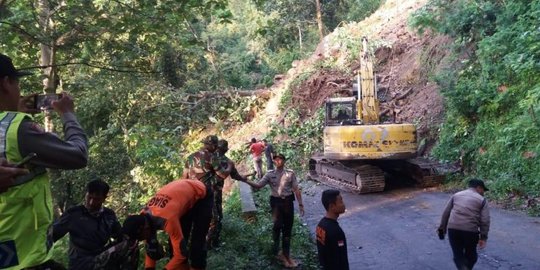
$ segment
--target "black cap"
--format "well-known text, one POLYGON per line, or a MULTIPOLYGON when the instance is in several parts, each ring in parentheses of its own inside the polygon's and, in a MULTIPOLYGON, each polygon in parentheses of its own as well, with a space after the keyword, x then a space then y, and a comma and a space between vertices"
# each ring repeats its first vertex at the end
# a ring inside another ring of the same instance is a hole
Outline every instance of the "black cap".
POLYGON ((146 220, 144 216, 142 215, 129 215, 124 221, 122 228, 122 232, 123 234, 128 236, 129 238, 133 240, 137 239, 141 236, 141 232, 145 225, 146 220))
POLYGON ((475 188, 480 186, 481 187, 485 190, 483 191, 489 191, 489 190, 485 185, 483 181, 478 179, 471 179, 468 184, 469 187, 471 187, 475 188))
POLYGON ((208 135, 204 140, 203 138, 202 143, 207 144, 217 145, 218 143, 218 137, 215 135, 208 135))
POLYGON ((286 161, 286 159, 284 155, 280 153, 279 153, 275 155, 274 154, 273 159, 280 158, 285 161, 286 161))
POLYGON ((33 73, 17 70, 14 66, 12 60, 7 56, 3 54, 0 54, 0 77, 6 77, 4 76, 13 77, 20 77, 28 75, 30 75, 33 73))
POLYGON ((230 149, 228 147, 228 142, 229 141, 222 139, 218 141, 217 148, 219 149, 226 150, 230 149))

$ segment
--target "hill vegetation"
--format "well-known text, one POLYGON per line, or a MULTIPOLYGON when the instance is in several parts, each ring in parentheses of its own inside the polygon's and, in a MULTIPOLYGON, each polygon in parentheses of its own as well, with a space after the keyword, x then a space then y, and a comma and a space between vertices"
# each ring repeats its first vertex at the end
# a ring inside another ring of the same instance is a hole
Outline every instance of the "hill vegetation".
MULTIPOLYGON (((239 163, 248 155, 243 144, 251 137, 265 137, 275 142, 277 149, 291 158, 289 165, 301 174, 311 154, 321 150, 323 116, 320 107, 325 98, 351 87, 362 36, 369 36, 372 51, 378 60, 377 70, 381 81, 379 93, 386 119, 394 117, 417 125, 425 146, 423 154, 449 162, 460 162, 464 174, 458 181, 474 176, 487 179, 492 191, 490 196, 537 215, 540 211, 540 36, 539 31, 540 1, 456 0, 402 1, 358 0, 322 1, 321 28, 317 19, 315 1, 278 0, 274 1, 210 0, 149 2, 128 0, 110 1, 36 1, 0 1, 0 51, 13 57, 17 66, 33 67, 37 75, 21 82, 24 93, 68 91, 76 98, 77 114, 90 139, 90 164, 85 170, 54 173, 53 185, 57 215, 81 201, 84 184, 97 176, 112 184, 112 193, 107 203, 121 216, 138 211, 158 187, 181 176, 184 157, 199 147, 200 137, 213 133, 229 140, 232 147, 229 156, 239 163), (271 95, 258 95, 260 89, 269 91, 271 95), (246 97, 239 90, 253 92, 246 97)), ((237 194, 233 191, 226 207, 225 232, 227 239, 236 239, 240 231, 250 236, 263 235, 266 220, 262 215, 254 225, 245 225, 240 218, 237 194)), ((236 250, 250 243, 255 247, 233 262, 239 269, 264 268, 271 265, 271 255, 257 259, 254 250, 263 252, 268 239, 262 238, 255 243, 231 240, 226 247, 236 250)), ((314 267, 309 242, 297 242, 292 249, 305 250, 298 256, 310 267, 314 267)), ((228 262, 228 254, 211 253, 210 262, 220 266, 228 262)), ((256 198, 261 206, 265 204, 264 193, 256 198)), ((300 228, 297 234, 307 237, 307 229, 300 228)))
POLYGON ((440 158, 448 160, 462 159, 467 174, 475 175, 488 179, 496 197, 513 200, 520 206, 537 213, 540 193, 540 164, 538 155, 540 150, 540 124, 538 116, 540 112, 540 46, 540 35, 538 31, 538 17, 540 13, 540 1, 469 1, 463 0, 450 2, 434 0, 430 2, 411 17, 411 24, 420 31, 429 30, 452 37, 455 41, 452 48, 456 59, 451 67, 434 74, 433 78, 441 87, 441 91, 445 98, 446 113, 445 122, 441 127, 440 138, 434 154, 440 158))

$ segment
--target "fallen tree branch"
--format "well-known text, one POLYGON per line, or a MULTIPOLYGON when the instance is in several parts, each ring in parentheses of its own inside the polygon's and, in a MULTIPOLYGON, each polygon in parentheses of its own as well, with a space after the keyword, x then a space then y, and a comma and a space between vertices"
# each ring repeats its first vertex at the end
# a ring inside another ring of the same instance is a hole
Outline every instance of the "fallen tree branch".
POLYGON ((283 124, 285 118, 287 114, 292 107, 293 106, 290 106, 286 108, 278 118, 276 121, 276 123, 281 124, 283 124))
POLYGON ((261 89, 259 90, 228 90, 219 92, 215 92, 205 91, 194 94, 190 94, 185 98, 190 99, 216 98, 221 97, 231 97, 235 95, 242 97, 253 96, 255 96, 265 98, 269 98, 271 93, 271 90, 267 89, 261 89))
POLYGON ((383 110, 379 113, 379 117, 381 117, 389 113, 390 111, 391 110, 387 108, 383 110))
POLYGON ((411 93, 412 93, 412 88, 409 88, 408 90, 394 98, 394 100, 399 100, 403 99, 411 93))

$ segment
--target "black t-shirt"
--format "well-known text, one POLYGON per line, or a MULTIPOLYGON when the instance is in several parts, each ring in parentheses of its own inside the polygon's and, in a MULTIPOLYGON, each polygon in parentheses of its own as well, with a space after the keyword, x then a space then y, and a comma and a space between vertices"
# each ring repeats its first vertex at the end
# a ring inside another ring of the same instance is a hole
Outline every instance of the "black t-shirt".
POLYGON ((319 223, 316 229, 317 242, 318 256, 321 267, 325 270, 349 270, 347 251, 346 239, 343 231, 336 220, 324 217, 319 223))

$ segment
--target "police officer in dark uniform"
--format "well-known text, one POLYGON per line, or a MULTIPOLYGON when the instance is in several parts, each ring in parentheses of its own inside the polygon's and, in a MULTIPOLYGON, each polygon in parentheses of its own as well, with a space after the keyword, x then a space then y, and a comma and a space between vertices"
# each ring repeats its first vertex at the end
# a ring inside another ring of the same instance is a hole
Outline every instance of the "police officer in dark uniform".
POLYGON ((99 180, 93 180, 87 184, 85 199, 84 203, 69 209, 53 224, 52 231, 52 237, 53 243, 69 233, 70 237, 69 254, 69 269, 76 269, 87 270, 95 269, 95 257, 104 252, 111 238, 117 241, 122 240, 121 226, 113 210, 102 206, 108 194, 109 186, 106 182, 99 180))

